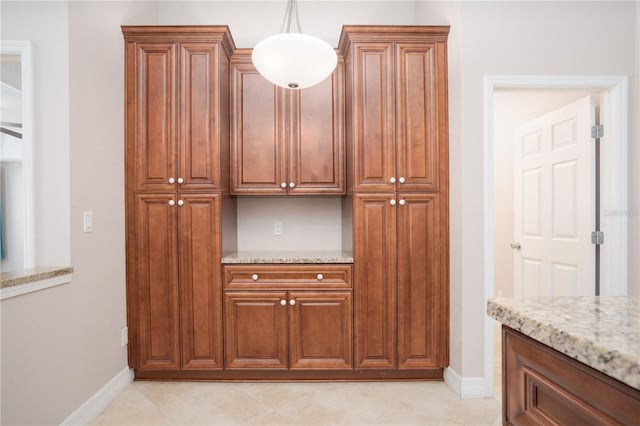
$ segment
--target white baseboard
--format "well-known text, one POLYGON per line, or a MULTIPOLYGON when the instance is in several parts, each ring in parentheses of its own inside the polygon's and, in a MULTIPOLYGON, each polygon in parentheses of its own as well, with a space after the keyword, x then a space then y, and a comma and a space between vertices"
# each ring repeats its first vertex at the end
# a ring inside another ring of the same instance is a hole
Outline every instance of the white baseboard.
POLYGON ((462 399, 472 399, 491 398, 492 396, 491 392, 487 392, 487 388, 484 377, 462 377, 454 370, 450 367, 447 367, 444 371, 444 382, 462 399))
POLYGON ((62 421, 61 425, 86 425, 91 423, 111 402, 122 391, 133 381, 133 370, 125 367, 100 389, 64 420, 62 421))

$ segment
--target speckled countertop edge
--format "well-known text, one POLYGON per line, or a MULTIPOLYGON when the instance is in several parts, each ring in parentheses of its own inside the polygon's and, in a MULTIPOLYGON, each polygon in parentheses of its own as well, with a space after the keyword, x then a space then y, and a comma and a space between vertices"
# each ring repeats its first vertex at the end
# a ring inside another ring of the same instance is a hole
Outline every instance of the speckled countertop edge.
POLYGON ((0 274, 0 288, 6 288, 24 284, 26 284, 59 276, 73 273, 73 267, 37 267, 34 268, 10 272, 0 274))
POLYGON ((221 260, 221 264, 326 264, 350 264, 354 261, 351 253, 336 251, 302 251, 298 252, 284 251, 266 251, 262 252, 258 251, 250 251, 244 252, 225 253, 221 260))
MULTIPOLYGON (((516 299, 496 298, 487 302, 487 312, 490 317, 564 354, 636 389, 640 390, 640 323, 637 319, 640 300, 626 297, 599 298, 595 297, 583 297, 581 298, 567 298, 566 312, 571 312, 573 307, 577 316, 584 315, 590 320, 591 312, 580 312, 580 303, 587 304, 589 299, 599 303, 611 300, 620 305, 627 303, 632 306, 631 332, 625 332, 621 335, 614 335, 621 330, 611 329, 607 331, 620 341, 629 343, 623 348, 597 341, 589 336, 583 336, 571 329, 574 325, 562 328, 562 319, 553 321, 558 313, 552 310, 544 311, 543 298, 535 299, 530 302, 526 299, 516 299), (533 308, 538 310, 534 316, 526 310, 533 308), (572 299, 577 302, 572 304, 572 299)), ((592 327, 588 320, 584 322, 587 327, 592 327)), ((550 300, 559 298, 546 298, 550 300)))

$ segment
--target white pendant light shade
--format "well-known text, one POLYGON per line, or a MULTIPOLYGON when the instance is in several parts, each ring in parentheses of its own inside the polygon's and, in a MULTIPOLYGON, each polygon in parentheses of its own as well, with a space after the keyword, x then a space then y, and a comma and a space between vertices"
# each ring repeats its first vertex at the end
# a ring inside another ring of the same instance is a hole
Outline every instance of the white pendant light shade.
POLYGON ((272 83, 285 88, 294 89, 302 89, 319 83, 328 77, 333 71, 337 64, 337 56, 334 50, 328 43, 314 36, 303 34, 300 23, 296 0, 288 0, 281 33, 261 40, 254 48, 252 54, 252 62, 260 74, 272 83))
POLYGON ((261 75, 276 85, 287 88, 300 89, 312 86, 326 79, 335 69, 337 62, 337 56, 333 48, 326 42, 316 37, 300 33, 281 33, 262 40, 255 47, 252 54, 252 62, 261 75))

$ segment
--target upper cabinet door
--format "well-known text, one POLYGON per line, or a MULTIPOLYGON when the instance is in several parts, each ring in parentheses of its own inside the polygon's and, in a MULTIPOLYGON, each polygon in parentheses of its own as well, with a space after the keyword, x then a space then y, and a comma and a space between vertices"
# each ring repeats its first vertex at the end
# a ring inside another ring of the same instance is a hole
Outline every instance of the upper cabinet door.
POLYGON ((340 59, 334 73, 318 85, 297 91, 289 91, 290 109, 289 136, 289 195, 318 194, 345 194, 344 171, 344 62, 340 59))
POLYGON ((262 77, 252 65, 250 54, 242 54, 233 56, 231 64, 231 120, 232 124, 231 145, 231 194, 253 194, 286 195, 288 185, 285 164, 286 158, 284 121, 285 123, 285 108, 284 89, 279 88, 262 77))
POLYGON ((395 188, 390 179, 395 177, 395 101, 393 80, 394 54, 392 42, 378 43, 354 43, 353 74, 352 89, 353 93, 351 119, 354 120, 352 134, 355 152, 353 156, 354 178, 354 192, 393 192, 395 188))
POLYGON ((179 128, 179 171, 177 177, 179 189, 192 190, 219 190, 221 180, 220 159, 221 132, 220 111, 221 96, 220 91, 220 78, 218 74, 219 46, 215 43, 181 43, 180 47, 179 70, 180 92, 179 109, 180 113, 179 128))
POLYGON ((129 106, 134 105, 135 139, 128 150, 135 150, 135 190, 174 190, 175 184, 170 183, 170 179, 176 179, 176 106, 175 67, 176 43, 130 43, 129 49, 135 49, 135 58, 132 64, 127 64, 135 70, 127 73, 135 72, 133 91, 127 88, 129 106))
POLYGON ((397 181, 398 189, 404 191, 438 191, 439 162, 438 141, 438 109, 437 100, 436 43, 402 43, 396 44, 397 122, 397 181))

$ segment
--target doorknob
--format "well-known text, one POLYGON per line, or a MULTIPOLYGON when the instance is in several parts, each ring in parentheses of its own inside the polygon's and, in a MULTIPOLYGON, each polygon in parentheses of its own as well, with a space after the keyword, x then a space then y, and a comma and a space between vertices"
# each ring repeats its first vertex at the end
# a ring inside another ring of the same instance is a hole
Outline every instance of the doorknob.
POLYGON ((521 248, 521 244, 519 243, 511 243, 510 246, 512 249, 520 250, 521 248))

